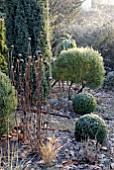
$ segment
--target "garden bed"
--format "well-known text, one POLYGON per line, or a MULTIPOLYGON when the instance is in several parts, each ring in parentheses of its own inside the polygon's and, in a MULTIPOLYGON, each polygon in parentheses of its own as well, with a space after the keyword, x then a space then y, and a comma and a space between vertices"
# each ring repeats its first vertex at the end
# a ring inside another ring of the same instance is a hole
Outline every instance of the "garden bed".
MULTIPOLYGON (((75 123, 79 116, 79 115, 74 113, 72 107, 72 102, 68 100, 66 96, 66 92, 58 91, 59 87, 52 89, 51 95, 50 95, 45 103, 44 108, 46 105, 50 105, 50 112, 54 114, 50 115, 42 115, 44 118, 44 123, 47 119, 49 124, 48 123, 49 132, 48 130, 45 136, 49 138, 55 135, 55 137, 60 139, 60 143, 62 147, 57 157, 50 166, 46 166, 41 158, 37 153, 33 153, 31 149, 30 144, 27 140, 23 141, 20 140, 20 145, 17 141, 18 146, 15 144, 16 151, 16 153, 12 160, 14 168, 15 170, 15 166, 16 161, 19 169, 26 170, 38 170, 42 169, 46 170, 78 170, 82 169, 86 170, 90 169, 91 170, 96 169, 101 170, 105 170, 114 169, 114 113, 114 96, 113 92, 106 92, 101 89, 97 91, 90 91, 97 99, 97 107, 95 113, 104 119, 107 125, 108 129, 108 134, 107 139, 102 145, 98 145, 97 151, 96 149, 96 145, 95 141, 79 142, 75 141, 74 135, 75 123), (69 118, 60 116, 62 115, 68 116, 69 118), (17 160, 16 160, 18 157, 18 162, 17 160), (54 115, 55 112, 55 117, 54 115)), ((17 139, 18 138, 14 137, 10 140, 14 143, 16 143, 17 139)), ((34 118, 34 113, 30 113, 33 115, 34 118)), ((6 144, 7 146, 7 141, 6 144)))

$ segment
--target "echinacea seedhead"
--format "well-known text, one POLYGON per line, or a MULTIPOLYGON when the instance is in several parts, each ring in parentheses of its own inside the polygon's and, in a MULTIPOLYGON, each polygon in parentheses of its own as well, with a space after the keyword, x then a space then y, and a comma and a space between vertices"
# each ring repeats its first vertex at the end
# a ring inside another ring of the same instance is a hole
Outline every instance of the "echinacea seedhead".
POLYGON ((42 52, 39 50, 35 52, 36 56, 38 57, 38 56, 42 57, 42 52))
POLYGON ((14 45, 11 45, 11 49, 14 49, 14 45))
POLYGON ((28 39, 29 43, 31 41, 31 37, 29 37, 28 39))
POLYGON ((20 62, 24 63, 24 60, 22 59, 20 59, 20 62))
POLYGON ((50 82, 52 79, 52 77, 49 77, 50 82))
POLYGON ((32 58, 32 56, 28 56, 28 59, 31 60, 32 58))
POLYGON ((22 56, 21 52, 20 54, 18 54, 19 57, 23 57, 22 56))
POLYGON ((47 62, 45 59, 43 62, 46 66, 47 62))
POLYGON ((20 62, 18 58, 17 61, 18 64, 20 62))

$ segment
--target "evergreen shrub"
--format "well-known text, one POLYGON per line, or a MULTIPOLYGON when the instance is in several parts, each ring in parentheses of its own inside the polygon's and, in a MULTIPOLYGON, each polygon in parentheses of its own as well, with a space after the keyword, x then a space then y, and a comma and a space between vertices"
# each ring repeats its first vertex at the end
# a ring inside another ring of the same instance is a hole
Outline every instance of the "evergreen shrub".
POLYGON ((73 107, 74 111, 80 114, 85 114, 90 113, 94 111, 96 107, 96 100, 94 96, 92 94, 88 93, 81 93, 74 95, 73 100, 73 107))
POLYGON ((88 48, 74 48, 62 51, 57 59, 53 64, 53 78, 56 80, 66 81, 70 81, 73 83, 82 84, 83 81, 86 82, 86 86, 91 88, 94 89, 99 87, 103 84, 105 77, 105 73, 103 59, 101 55, 96 51, 95 52, 92 48, 88 48))
POLYGON ((7 72, 7 64, 5 60, 3 55, 1 53, 0 55, 0 70, 5 73, 7 72))
POLYGON ((9 130, 13 127, 14 123, 14 115, 15 115, 14 113, 16 109, 17 105, 17 99, 16 92, 14 88, 11 84, 9 77, 7 77, 4 73, 0 72, 0 135, 1 135, 8 132, 8 128, 9 130))
POLYGON ((75 128, 75 139, 78 141, 90 139, 94 140, 92 139, 94 139, 98 142, 102 144, 106 138, 107 134, 107 128, 105 123, 103 119, 98 116, 94 114, 87 114, 81 117, 76 121, 75 128))

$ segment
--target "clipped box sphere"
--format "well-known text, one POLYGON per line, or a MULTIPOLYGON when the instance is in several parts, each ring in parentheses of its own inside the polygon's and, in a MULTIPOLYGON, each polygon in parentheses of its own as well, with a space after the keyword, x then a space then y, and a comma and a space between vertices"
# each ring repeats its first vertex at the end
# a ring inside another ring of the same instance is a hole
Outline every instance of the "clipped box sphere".
POLYGON ((74 95, 73 100, 73 108, 76 113, 82 114, 86 114, 90 113, 94 111, 96 107, 96 100, 94 96, 92 94, 88 93, 81 93, 74 95))
POLYGON ((107 136, 107 128, 105 123, 103 119, 98 116, 94 114, 87 114, 83 116, 82 116, 76 121, 75 128, 75 139, 78 141, 90 139, 95 140, 100 143, 102 144, 106 138, 107 136))

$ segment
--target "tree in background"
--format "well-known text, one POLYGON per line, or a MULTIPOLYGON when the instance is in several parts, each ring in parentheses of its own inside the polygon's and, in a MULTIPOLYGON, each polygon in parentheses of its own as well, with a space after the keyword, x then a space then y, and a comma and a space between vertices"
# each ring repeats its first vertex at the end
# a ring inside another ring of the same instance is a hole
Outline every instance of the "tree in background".
POLYGON ((109 68, 114 70, 114 53, 113 49, 114 43, 114 23, 110 22, 107 22, 100 26, 100 24, 96 29, 89 31, 91 32, 84 32, 83 37, 78 36, 77 41, 80 47, 81 46, 92 46, 94 49, 99 51, 102 55, 104 59, 105 65, 107 69, 108 72, 109 70, 109 68), (85 43, 82 41, 82 37, 85 42, 85 43))
POLYGON ((71 22, 73 21, 73 17, 74 19, 80 10, 81 6, 84 1, 85 0, 64 0, 66 1, 62 0, 57 1, 55 0, 49 0, 50 10, 51 25, 55 28, 54 29, 57 27, 61 27, 59 26, 63 24, 63 23, 68 24, 66 23, 71 22))
POLYGON ((102 9, 99 9, 96 11, 81 12, 80 16, 77 17, 77 21, 71 25, 68 25, 58 32, 61 35, 65 33, 71 34, 76 41, 78 47, 84 47, 88 46, 93 48, 94 49, 99 51, 103 57, 107 71, 114 70, 114 52, 113 48, 114 44, 114 20, 113 22, 114 14, 114 9, 108 9, 108 7, 102 7, 102 9))
MULTIPOLYGON (((52 32, 52 37, 51 41, 52 45, 52 50, 54 49, 55 51, 55 49, 60 42, 61 36, 64 34, 62 33, 61 35, 61 30, 62 30, 68 26, 68 25, 71 26, 75 19, 75 22, 81 8, 82 3, 86 0, 58 0, 60 1, 54 0, 49 0, 49 4, 50 8, 49 13, 50 13, 50 17, 52 32)), ((71 34, 70 32, 69 34, 71 34)))
POLYGON ((58 57, 62 50, 66 50, 70 48, 75 48, 76 47, 76 43, 75 39, 72 39, 72 36, 68 34, 64 34, 66 35, 63 35, 62 39, 62 43, 61 41, 57 46, 56 53, 57 58, 58 57))
POLYGON ((5 60, 7 48, 5 43, 5 41, 6 43, 5 34, 4 19, 0 19, 0 69, 2 72, 6 72, 7 70, 7 64, 5 60))
POLYGON ((91 15, 89 16, 85 16, 81 22, 81 18, 78 22, 80 24, 77 28, 75 25, 75 30, 73 35, 74 35, 77 40, 77 42, 78 46, 82 46, 84 47, 86 46, 93 47, 93 49, 97 50, 100 52, 104 59, 105 65, 108 70, 109 66, 111 69, 114 69, 114 54, 113 50, 114 42, 114 24, 113 20, 114 14, 113 15, 114 10, 110 10, 106 8, 102 8, 95 12, 91 15), (97 14, 97 19, 96 17, 97 14), (85 25, 86 22, 86 27, 85 25))

